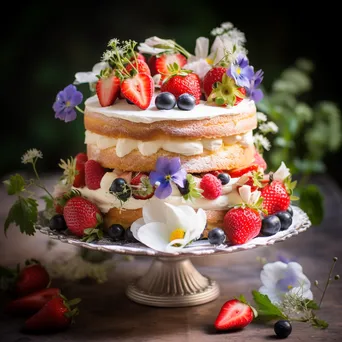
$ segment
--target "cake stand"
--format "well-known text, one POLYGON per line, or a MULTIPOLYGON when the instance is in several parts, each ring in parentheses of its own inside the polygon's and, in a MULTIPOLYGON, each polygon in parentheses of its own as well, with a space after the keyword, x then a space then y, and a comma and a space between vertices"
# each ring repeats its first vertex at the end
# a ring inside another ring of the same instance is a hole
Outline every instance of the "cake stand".
POLYGON ((154 257, 150 267, 146 274, 130 283, 126 290, 126 295, 135 302, 146 305, 160 307, 183 307, 203 304, 216 299, 219 295, 219 287, 216 281, 198 272, 190 260, 191 257, 225 254, 249 250, 258 247, 272 245, 297 235, 310 227, 311 223, 306 213, 294 205, 293 210, 293 224, 286 230, 269 237, 257 237, 245 244, 237 245, 224 244, 220 245, 212 245, 206 240, 198 240, 178 253, 170 254, 156 251, 138 242, 133 243, 123 242, 113 242, 105 238, 94 243, 83 242, 75 236, 55 232, 49 229, 43 219, 37 224, 36 229, 52 238, 62 242, 93 250, 137 256, 147 256, 154 257))

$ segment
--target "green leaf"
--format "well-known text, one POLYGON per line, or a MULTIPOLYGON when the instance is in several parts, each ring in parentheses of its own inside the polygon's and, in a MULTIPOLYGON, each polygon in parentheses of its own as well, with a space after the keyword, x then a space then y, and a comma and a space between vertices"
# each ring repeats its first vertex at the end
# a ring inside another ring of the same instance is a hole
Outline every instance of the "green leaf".
POLYGON ((13 205, 10 209, 4 226, 5 235, 11 223, 15 223, 16 225, 20 227, 20 231, 28 235, 34 235, 35 231, 35 226, 34 226, 37 221, 38 217, 38 204, 36 200, 31 198, 27 198, 19 197, 17 201, 13 205))
POLYGON ((187 194, 183 195, 183 197, 185 200, 189 200, 191 201, 197 198, 199 198, 201 197, 201 193, 199 189, 197 188, 197 184, 194 177, 190 174, 187 174, 186 179, 188 183, 189 192, 187 194))
POLYGON ((319 305, 313 300, 306 299, 303 301, 305 306, 309 309, 317 310, 320 309, 319 305))
POLYGON ((45 195, 47 196, 44 196, 40 197, 44 200, 46 208, 45 206, 46 211, 47 210, 52 209, 54 209, 54 203, 53 199, 49 196, 45 195))
POLYGON ((300 198, 299 202, 299 206, 306 212, 310 220, 313 225, 318 225, 322 222, 324 215, 323 196, 317 186, 313 184, 310 184, 305 187, 298 188, 300 198))
POLYGON ((259 316, 263 316, 263 318, 267 318, 267 320, 270 320, 280 318, 287 318, 287 317, 277 306, 272 303, 267 295, 262 294, 259 292, 253 289, 252 293, 254 301, 256 305, 256 309, 259 315, 259 316))
POLYGON ((7 180, 3 181, 4 185, 6 186, 8 195, 13 195, 18 194, 24 191, 25 189, 25 181, 23 177, 21 175, 17 174, 16 175, 12 175, 9 180, 7 180))
POLYGON ((314 317, 311 322, 312 326, 316 328, 323 329, 324 329, 328 328, 329 324, 325 321, 317 318, 318 317, 314 317))

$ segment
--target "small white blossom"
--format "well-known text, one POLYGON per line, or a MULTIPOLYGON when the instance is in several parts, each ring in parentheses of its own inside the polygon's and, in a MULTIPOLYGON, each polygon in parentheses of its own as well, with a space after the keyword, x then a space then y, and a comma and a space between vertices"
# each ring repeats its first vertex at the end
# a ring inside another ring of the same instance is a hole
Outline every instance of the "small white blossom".
POLYGON ((221 27, 216 27, 218 28, 214 28, 211 32, 212 35, 214 36, 218 36, 224 33, 224 29, 221 27))
POLYGON ((272 133, 274 134, 278 132, 278 127, 275 123, 270 121, 271 122, 262 123, 264 124, 259 125, 259 129, 263 134, 272 133))
POLYGON ((257 120, 260 122, 265 122, 267 121, 267 117, 264 113, 260 112, 258 112, 256 113, 257 117, 257 120))
POLYGON ((21 157, 22 164, 33 163, 36 159, 41 158, 42 160, 43 156, 42 152, 34 148, 29 150, 21 157))
POLYGON ((269 140, 267 138, 260 134, 256 133, 254 136, 254 143, 257 147, 261 147, 266 150, 270 150, 271 146, 271 144, 269 140))
POLYGON ((102 57, 102 61, 105 62, 109 62, 115 55, 115 51, 113 50, 107 50, 103 53, 102 57))
POLYGON ((120 42, 119 39, 115 38, 113 39, 112 39, 108 42, 108 46, 115 46, 119 45, 120 42))
POLYGON ((100 62, 98 63, 97 63, 93 66, 92 71, 86 72, 79 72, 75 74, 75 79, 74 84, 91 83, 96 83, 98 80, 97 75, 99 75, 101 71, 109 66, 107 62, 100 62))
POLYGON ((246 41, 245 34, 239 30, 235 28, 233 28, 227 32, 226 35, 237 45, 242 45, 246 43, 246 41))
POLYGON ((228 30, 232 29, 234 27, 232 23, 230 22, 226 22, 224 23, 223 23, 220 25, 223 29, 228 30))

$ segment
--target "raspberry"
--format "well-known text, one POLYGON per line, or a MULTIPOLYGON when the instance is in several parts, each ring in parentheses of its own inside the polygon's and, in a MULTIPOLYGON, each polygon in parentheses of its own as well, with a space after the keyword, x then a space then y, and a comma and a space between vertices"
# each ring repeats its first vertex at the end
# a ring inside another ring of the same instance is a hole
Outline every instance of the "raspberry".
POLYGON ((215 199, 221 195, 222 187, 221 181, 215 176, 213 174, 207 173, 202 179, 200 183, 200 188, 203 190, 202 195, 204 197, 211 200, 215 199))

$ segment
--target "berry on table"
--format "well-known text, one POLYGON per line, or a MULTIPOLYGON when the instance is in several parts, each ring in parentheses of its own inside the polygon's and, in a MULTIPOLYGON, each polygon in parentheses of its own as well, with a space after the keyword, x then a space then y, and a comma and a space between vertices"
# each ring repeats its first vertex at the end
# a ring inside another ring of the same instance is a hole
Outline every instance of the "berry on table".
POLYGON ((280 211, 275 214, 279 219, 281 223, 281 230, 286 230, 291 226, 292 222, 292 218, 291 214, 287 211, 280 211))
POLYGON ((262 225, 260 233, 265 236, 271 236, 277 233, 281 230, 281 222, 279 218, 275 215, 268 215, 270 216, 266 216, 262 221, 262 225))
POLYGON ((124 201, 128 200, 129 197, 131 197, 132 191, 130 187, 127 183, 125 179, 121 178, 116 178, 112 183, 109 189, 109 192, 115 194, 118 199, 122 201, 124 201))
POLYGON ((203 190, 202 195, 205 199, 213 200, 217 198, 221 195, 222 187, 221 181, 216 177, 212 174, 208 173, 209 174, 204 175, 200 183, 200 188, 203 190))
POLYGON ((177 102, 175 97, 172 93, 168 92, 163 92, 159 94, 158 94, 155 100, 155 104, 158 109, 163 110, 169 110, 175 107, 175 106, 177 102))
POLYGON ((225 233, 222 229, 217 227, 210 230, 208 234, 208 241, 212 244, 222 244, 226 241, 226 237, 225 233))
POLYGON ((229 183, 230 182, 230 178, 229 174, 225 173, 221 173, 217 175, 217 178, 221 181, 222 185, 225 185, 229 183))
POLYGON ((286 338, 290 335, 292 331, 292 327, 291 323, 287 320, 278 320, 274 325, 274 331, 278 338, 286 338))
POLYGON ((184 93, 179 96, 177 100, 177 105, 179 109, 188 111, 193 109, 194 108, 196 104, 196 100, 195 97, 187 93, 184 93))
POLYGON ((67 229, 67 226, 63 215, 59 214, 56 214, 50 219, 49 224, 49 228, 52 230, 59 231, 63 231, 67 229))
POLYGON ((108 229, 108 234, 113 241, 119 241, 124 239, 125 235, 125 230, 122 225, 118 224, 112 224, 108 229))

